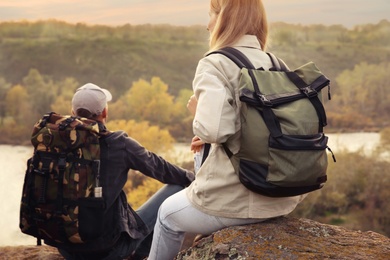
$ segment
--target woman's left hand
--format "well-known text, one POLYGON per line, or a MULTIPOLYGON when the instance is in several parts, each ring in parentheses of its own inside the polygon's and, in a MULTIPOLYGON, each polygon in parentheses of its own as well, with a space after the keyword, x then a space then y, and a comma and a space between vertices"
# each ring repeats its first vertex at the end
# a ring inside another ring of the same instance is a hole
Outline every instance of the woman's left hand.
POLYGON ((191 146, 191 152, 192 150, 195 154, 195 152, 199 152, 203 146, 204 144, 204 143, 198 136, 194 136, 192 139, 191 146))

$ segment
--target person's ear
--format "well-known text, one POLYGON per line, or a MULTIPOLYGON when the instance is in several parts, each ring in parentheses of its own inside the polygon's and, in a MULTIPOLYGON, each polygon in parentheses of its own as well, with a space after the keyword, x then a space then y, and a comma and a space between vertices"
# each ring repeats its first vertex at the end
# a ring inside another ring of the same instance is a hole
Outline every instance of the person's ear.
POLYGON ((107 106, 103 109, 102 113, 102 117, 104 118, 107 118, 108 114, 108 111, 107 106))

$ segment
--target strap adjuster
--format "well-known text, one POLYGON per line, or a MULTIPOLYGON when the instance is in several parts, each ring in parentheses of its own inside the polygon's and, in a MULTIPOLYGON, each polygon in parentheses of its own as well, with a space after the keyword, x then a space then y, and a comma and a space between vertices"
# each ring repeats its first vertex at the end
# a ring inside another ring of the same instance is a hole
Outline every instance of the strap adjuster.
POLYGON ((65 154, 61 154, 58 159, 58 169, 61 170, 65 170, 66 166, 66 156, 65 154))
POLYGON ((68 118, 59 124, 59 130, 63 131, 64 130, 74 121, 77 119, 74 117, 70 117, 68 118))
POLYGON ((266 95, 261 94, 257 94, 257 96, 262 104, 264 106, 268 107, 272 107, 273 105, 271 101, 266 97, 266 95))
POLYGON ((308 86, 306 87, 301 89, 302 92, 309 98, 310 98, 314 97, 318 95, 318 92, 310 86, 308 86))

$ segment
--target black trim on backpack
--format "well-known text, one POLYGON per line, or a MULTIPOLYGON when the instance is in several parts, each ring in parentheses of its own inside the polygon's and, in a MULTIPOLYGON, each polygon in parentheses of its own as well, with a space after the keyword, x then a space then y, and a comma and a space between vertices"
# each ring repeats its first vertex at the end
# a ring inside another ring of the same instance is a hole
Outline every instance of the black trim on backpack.
POLYGON ((327 179, 326 176, 319 178, 316 185, 293 187, 281 187, 268 182, 263 182, 267 177, 267 166, 260 165, 254 162, 246 160, 241 160, 240 165, 240 171, 239 178, 241 183, 248 189, 266 196, 273 197, 285 197, 294 196, 306 193, 322 188, 327 179), (261 190, 261 193, 257 191, 261 190), (276 193, 279 196, 275 196, 276 193), (261 176, 261 178, 258 177, 261 176))

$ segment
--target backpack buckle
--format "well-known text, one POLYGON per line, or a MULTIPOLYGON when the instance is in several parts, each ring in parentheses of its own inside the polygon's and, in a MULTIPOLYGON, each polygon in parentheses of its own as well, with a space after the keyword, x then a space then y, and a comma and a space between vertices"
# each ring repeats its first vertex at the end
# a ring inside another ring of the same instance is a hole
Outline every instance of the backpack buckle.
POLYGON ((68 118, 59 124, 59 130, 63 131, 64 130, 74 121, 75 121, 75 117, 70 117, 68 118))
POLYGON ((257 95, 259 99, 263 106, 270 107, 274 106, 273 105, 271 101, 265 96, 267 95, 259 94, 257 95))
POLYGON ((301 89, 302 92, 309 98, 310 98, 314 97, 318 95, 318 92, 310 86, 308 86, 306 87, 301 89))

